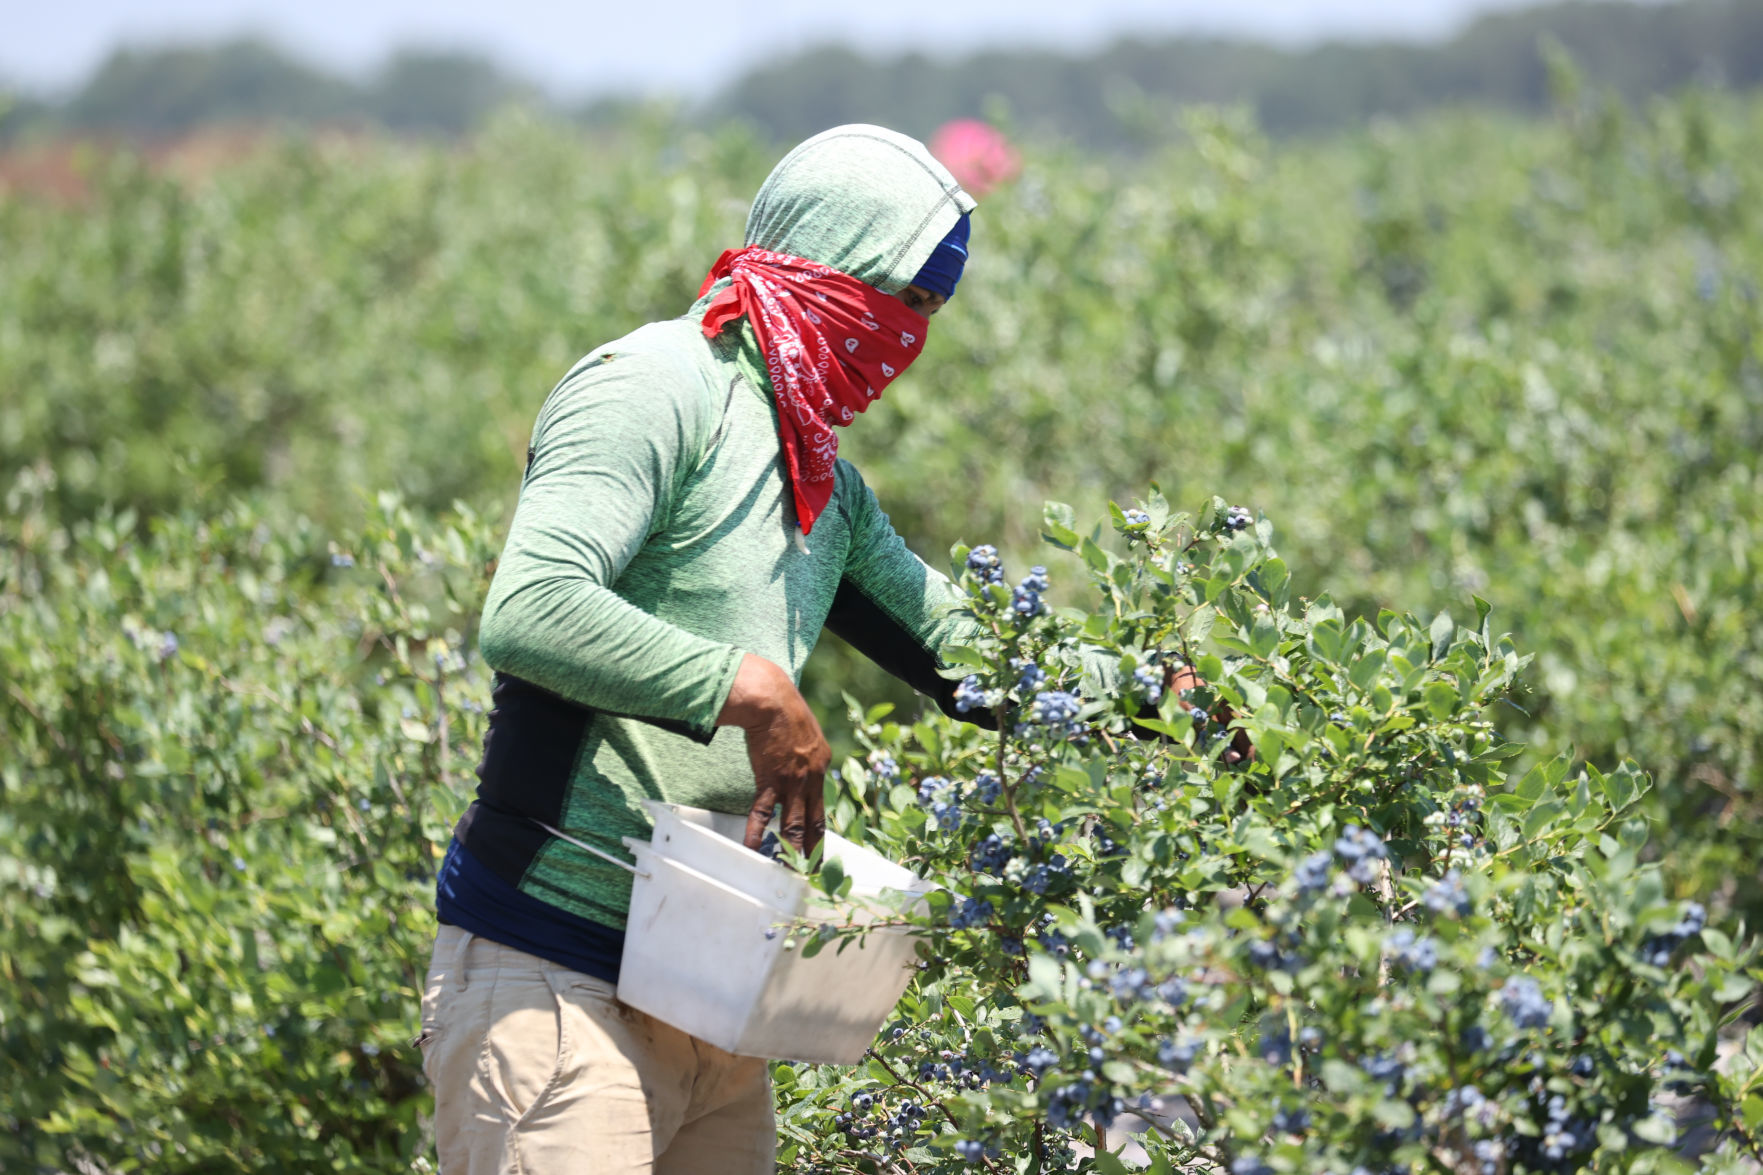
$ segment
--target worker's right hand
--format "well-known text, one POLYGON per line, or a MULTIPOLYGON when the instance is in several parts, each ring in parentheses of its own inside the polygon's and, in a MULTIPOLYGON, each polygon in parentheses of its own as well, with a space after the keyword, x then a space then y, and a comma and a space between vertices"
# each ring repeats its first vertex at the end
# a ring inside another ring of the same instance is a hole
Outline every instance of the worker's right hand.
POLYGON ((799 851, 809 854, 820 842, 824 832, 824 779, 832 754, 816 719, 786 671, 762 657, 745 654, 717 724, 740 726, 745 732, 749 758, 756 781, 756 792, 745 830, 745 846, 758 852, 773 813, 778 813, 782 838, 799 851))
MULTIPOLYGON (((1166 691, 1181 694, 1190 690, 1204 687, 1206 683, 1192 667, 1178 661, 1170 661, 1164 668, 1164 687, 1166 691)), ((1232 732, 1230 744, 1222 757, 1226 765, 1236 765, 1254 759, 1256 753, 1247 731, 1239 728, 1232 732)), ((1234 709, 1221 699, 1215 703, 1212 718, 1227 729, 1235 718, 1234 709)))

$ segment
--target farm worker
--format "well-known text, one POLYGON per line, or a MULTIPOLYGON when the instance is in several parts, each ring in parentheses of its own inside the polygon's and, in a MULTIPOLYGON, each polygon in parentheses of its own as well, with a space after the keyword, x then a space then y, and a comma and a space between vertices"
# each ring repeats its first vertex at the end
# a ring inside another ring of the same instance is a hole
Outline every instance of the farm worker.
POLYGON ((477 797, 459 821, 438 882, 439 931, 422 1003, 423 1064, 436 1092, 436 1131, 443 1174, 745 1175, 773 1171, 774 1121, 766 1061, 727 1054, 615 1000, 632 876, 597 853, 625 857, 621 837, 649 837, 644 797, 748 815, 747 844, 755 848, 775 808, 786 840, 807 850, 821 839, 828 745, 795 683, 824 626, 952 712, 952 683, 940 677, 937 651, 963 624, 943 610, 959 593, 907 549, 855 468, 836 457, 839 433, 922 353, 930 317, 954 294, 965 263, 971 198, 919 142, 876 126, 845 125, 801 143, 777 165, 751 205, 744 248, 722 254, 684 317, 649 325, 589 353, 559 383, 537 415, 516 512, 481 616, 481 652, 496 674, 477 797))

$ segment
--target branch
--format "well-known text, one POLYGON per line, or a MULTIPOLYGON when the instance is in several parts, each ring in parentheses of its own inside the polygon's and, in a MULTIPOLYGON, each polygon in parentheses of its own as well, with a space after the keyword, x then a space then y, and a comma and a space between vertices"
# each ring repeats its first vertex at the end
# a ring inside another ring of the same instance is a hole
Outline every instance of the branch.
MULTIPOLYGON (((866 1055, 881 1065, 897 1085, 912 1089, 929 1104, 933 1105, 943 1113, 953 1128, 960 1130, 960 1123, 942 1100, 933 1096, 921 1086, 901 1076, 886 1059, 870 1047, 865 1050, 866 1055)), ((996 1173, 998 1169, 989 1157, 982 1156, 981 1161, 987 1170, 996 1173)))
POLYGON ((20 705, 47 733, 58 750, 68 754, 69 750, 67 742, 58 729, 52 724, 15 683, 9 682, 7 686, 8 692, 20 705))

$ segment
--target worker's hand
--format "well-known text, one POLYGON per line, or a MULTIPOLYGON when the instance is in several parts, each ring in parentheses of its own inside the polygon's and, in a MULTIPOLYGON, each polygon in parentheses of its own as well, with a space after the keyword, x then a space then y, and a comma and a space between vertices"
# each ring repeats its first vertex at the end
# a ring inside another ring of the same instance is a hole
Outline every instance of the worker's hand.
MULTIPOLYGON (((1197 674, 1191 666, 1177 662, 1166 666, 1164 676, 1165 689, 1179 696, 1182 691, 1201 688, 1207 684, 1197 674)), ((1223 757, 1224 763, 1232 765, 1248 761, 1254 757, 1255 751, 1246 730, 1238 729, 1232 733, 1231 742, 1223 757)), ((1220 698, 1215 705, 1211 716, 1222 726, 1227 726, 1235 717, 1232 707, 1220 698)))
POLYGON ((739 726, 745 731, 748 753, 756 783, 756 795, 748 816, 744 844, 758 852, 774 811, 779 811, 782 839, 806 855, 820 843, 824 832, 824 779, 832 754, 815 717, 788 674, 775 663, 748 653, 742 662, 717 724, 739 726))

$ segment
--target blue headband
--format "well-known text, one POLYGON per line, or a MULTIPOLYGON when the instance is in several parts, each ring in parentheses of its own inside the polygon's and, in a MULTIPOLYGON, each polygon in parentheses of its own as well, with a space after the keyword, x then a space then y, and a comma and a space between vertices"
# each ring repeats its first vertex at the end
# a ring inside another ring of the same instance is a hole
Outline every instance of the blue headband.
POLYGON ((967 260, 970 225, 969 214, 963 214, 949 232, 936 247, 927 261, 910 283, 933 293, 941 295, 946 299, 953 296, 967 260))

